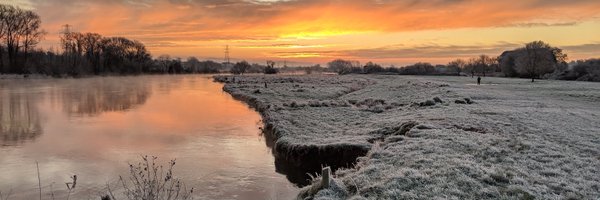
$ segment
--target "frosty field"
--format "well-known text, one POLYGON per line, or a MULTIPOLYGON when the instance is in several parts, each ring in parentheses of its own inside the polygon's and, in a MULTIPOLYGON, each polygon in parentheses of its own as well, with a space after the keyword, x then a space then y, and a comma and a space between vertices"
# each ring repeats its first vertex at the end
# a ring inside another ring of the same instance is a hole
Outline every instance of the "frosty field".
POLYGON ((476 80, 470 77, 443 77, 364 75, 340 76, 331 75, 281 76, 250 75, 246 76, 217 76, 215 80, 227 83, 224 90, 261 111, 269 136, 273 138, 273 150, 276 160, 286 163, 288 179, 302 175, 292 175, 295 168, 316 171, 324 164, 340 169, 336 171, 333 186, 327 189, 320 189, 318 182, 306 185, 298 198, 333 199, 345 198, 356 199, 593 199, 600 197, 600 84, 596 83, 540 80, 534 83, 524 79, 483 78, 483 85, 475 85, 476 80))

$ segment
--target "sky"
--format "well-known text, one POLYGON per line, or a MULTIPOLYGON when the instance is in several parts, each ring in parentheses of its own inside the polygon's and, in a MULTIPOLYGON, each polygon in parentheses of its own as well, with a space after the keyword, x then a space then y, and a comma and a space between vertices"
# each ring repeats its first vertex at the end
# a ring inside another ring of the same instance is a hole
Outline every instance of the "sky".
POLYGON ((563 49, 571 60, 600 57, 600 3, 596 0, 505 0, 499 1, 477 0, 274 0, 0 0, 9 4, 36 11, 42 18, 44 29, 49 33, 41 46, 45 48, 58 47, 58 36, 64 24, 70 24, 74 31, 99 33, 105 36, 120 36, 142 41, 155 57, 165 54, 184 59, 193 56, 203 59, 224 60, 225 45, 229 45, 231 58, 235 61, 242 59, 262 63, 267 60, 284 61, 289 65, 322 64, 337 58, 399 66, 420 62, 443 64, 456 58, 470 58, 484 53, 495 57, 506 50, 515 49, 530 41, 541 40, 563 49))

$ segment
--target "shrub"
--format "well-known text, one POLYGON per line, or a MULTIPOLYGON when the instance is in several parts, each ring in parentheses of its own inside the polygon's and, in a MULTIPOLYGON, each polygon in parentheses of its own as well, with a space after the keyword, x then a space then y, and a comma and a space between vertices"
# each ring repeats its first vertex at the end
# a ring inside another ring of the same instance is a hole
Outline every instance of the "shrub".
POLYGON ((275 67, 275 62, 273 61, 267 61, 267 65, 264 69, 264 73, 267 74, 276 74, 280 71, 276 68, 275 67))
POLYGON ((237 63, 232 67, 231 72, 231 73, 236 74, 243 74, 247 72, 247 70, 251 68, 251 65, 246 61, 242 61, 237 63))
MULTIPOLYGON (((156 164, 157 157, 153 156, 150 158, 147 156, 142 156, 142 161, 136 165, 130 164, 130 176, 126 179, 120 176, 120 181, 124 188, 124 193, 128 200, 186 200, 192 198, 193 188, 188 191, 184 183, 178 178, 173 175, 173 168, 175 164, 175 160, 170 161, 165 174, 163 167, 156 164)), ((108 188, 110 199, 116 200, 109 186, 108 188)))
POLYGON ((268 67, 270 66, 266 67, 264 73, 267 74, 277 74, 278 72, 278 71, 276 68, 272 67, 268 67))

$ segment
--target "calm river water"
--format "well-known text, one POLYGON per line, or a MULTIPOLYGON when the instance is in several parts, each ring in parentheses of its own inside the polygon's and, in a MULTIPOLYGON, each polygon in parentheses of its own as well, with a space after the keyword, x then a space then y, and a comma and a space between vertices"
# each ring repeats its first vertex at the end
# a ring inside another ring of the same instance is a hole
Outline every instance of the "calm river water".
POLYGON ((174 174, 182 179, 188 187, 194 187, 194 199, 289 199, 294 197, 298 189, 282 175, 275 172, 274 159, 260 132, 260 115, 222 91, 222 84, 214 83, 209 76, 174 76, 105 77, 78 79, 16 80, 0 80, 0 190, 3 196, 10 193, 10 199, 39 199, 36 160, 39 164, 43 199, 51 199, 52 194, 57 199, 64 199, 67 194, 65 183, 71 181, 71 175, 78 175, 77 186, 69 198, 74 199, 99 199, 99 194, 104 194, 107 183, 117 190, 121 186, 118 181, 119 175, 127 177, 129 173, 129 163, 138 163, 141 155, 154 155, 162 165, 166 165, 170 159, 176 159, 174 174))

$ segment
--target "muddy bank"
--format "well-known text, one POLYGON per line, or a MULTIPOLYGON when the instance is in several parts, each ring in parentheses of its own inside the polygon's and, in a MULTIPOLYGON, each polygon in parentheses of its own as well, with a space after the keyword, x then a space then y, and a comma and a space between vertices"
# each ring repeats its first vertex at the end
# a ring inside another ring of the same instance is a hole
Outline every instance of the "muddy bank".
POLYGON ((275 166, 278 173, 286 175, 287 179, 299 187, 303 187, 309 185, 313 177, 318 176, 324 166, 329 166, 334 171, 341 168, 353 168, 358 157, 365 156, 369 149, 363 146, 343 145, 338 146, 316 145, 297 145, 281 143, 275 145, 276 141, 273 129, 270 129, 264 129, 263 132, 267 146, 271 148, 275 161, 275 166))
MULTIPOLYGON (((252 83, 262 86, 263 88, 257 87, 250 93, 241 92, 237 89, 245 84, 249 84, 248 80, 241 77, 216 76, 215 81, 226 83, 223 90, 231 94, 234 98, 247 103, 250 106, 258 111, 262 115, 264 125, 262 133, 264 135, 267 146, 270 147, 275 158, 275 164, 278 173, 285 174, 289 181, 300 187, 308 186, 311 182, 311 176, 316 177, 324 166, 330 166, 334 171, 340 168, 352 168, 356 162, 357 157, 365 156, 372 145, 361 143, 356 144, 350 143, 325 144, 315 143, 295 143, 281 138, 287 135, 286 130, 282 128, 272 116, 274 111, 279 111, 278 105, 270 103, 266 101, 262 101, 256 95, 269 89, 269 85, 277 86, 272 84, 290 83, 294 83, 294 79, 271 80, 267 82, 267 88, 264 88, 264 84, 256 80, 252 83)), ((296 79, 296 83, 301 82, 296 79)))
POLYGON ((482 86, 474 85, 474 79, 466 77, 362 76, 331 76, 321 75, 299 76, 274 76, 252 75, 236 77, 221 76, 214 79, 225 83, 224 90, 257 109, 264 116, 266 134, 271 139, 278 171, 285 173, 292 182, 302 186, 302 169, 319 169, 321 165, 335 165, 342 168, 336 171, 332 188, 323 189, 317 184, 311 184, 303 189, 299 198, 332 199, 354 198, 359 199, 495 199, 499 198, 516 199, 559 199, 563 198, 586 199, 600 196, 600 171, 594 166, 600 166, 600 122, 596 120, 600 113, 600 84, 553 81, 541 81, 533 84, 521 79, 484 78, 482 86))

